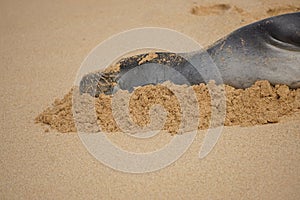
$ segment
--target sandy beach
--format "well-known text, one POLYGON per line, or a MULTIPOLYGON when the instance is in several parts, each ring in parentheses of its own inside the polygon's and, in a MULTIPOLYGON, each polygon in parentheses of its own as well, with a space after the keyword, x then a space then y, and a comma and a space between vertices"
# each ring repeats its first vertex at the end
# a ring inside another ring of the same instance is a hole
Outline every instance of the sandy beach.
MULTIPOLYGON (((0 82, 1 129, 0 150, 0 199, 187 199, 300 199, 300 112, 283 117, 278 123, 245 127, 233 126, 225 127, 217 144, 207 157, 200 160, 198 156, 206 131, 201 129, 186 153, 170 166, 155 172, 140 174, 131 174, 114 170, 104 165, 93 157, 84 146, 76 133, 61 133, 54 130, 45 131, 47 127, 34 123, 35 117, 58 98, 62 98, 74 84, 77 71, 87 54, 97 45, 112 35, 129 29, 141 27, 160 27, 173 29, 191 37, 205 47, 240 27, 261 19, 276 15, 300 10, 300 2, 296 0, 257 0, 249 1, 227 0, 221 1, 215 0, 157 1, 119 0, 105 1, 83 0, 69 1, 0 1, 0 59, 2 72, 0 82)), ((113 134, 109 138, 124 149, 134 149, 140 151, 149 151, 164 145, 173 136, 167 135, 156 138, 148 143, 139 144, 137 140, 113 134)))

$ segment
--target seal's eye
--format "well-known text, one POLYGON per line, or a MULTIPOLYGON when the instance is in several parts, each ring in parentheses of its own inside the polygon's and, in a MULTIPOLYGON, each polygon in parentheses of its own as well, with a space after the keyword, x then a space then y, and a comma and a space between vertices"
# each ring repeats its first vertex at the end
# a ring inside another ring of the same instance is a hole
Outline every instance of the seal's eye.
POLYGON ((300 12, 296 13, 294 13, 286 15, 275 17, 271 20, 270 21, 266 21, 267 29, 268 32, 271 37, 283 43, 285 43, 299 47, 300 47, 300 12))

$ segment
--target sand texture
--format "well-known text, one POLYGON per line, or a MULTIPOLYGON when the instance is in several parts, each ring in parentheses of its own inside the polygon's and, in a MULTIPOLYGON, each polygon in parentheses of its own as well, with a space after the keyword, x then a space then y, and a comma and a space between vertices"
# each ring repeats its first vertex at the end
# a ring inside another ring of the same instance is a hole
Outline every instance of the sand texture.
MULTIPOLYGON (((188 88, 196 91, 196 98, 204 108, 194 114, 202 119, 202 124, 195 124, 200 129, 192 144, 185 154, 169 166, 156 172, 141 174, 130 174, 114 170, 95 159, 87 150, 76 133, 71 109, 74 81, 80 65, 89 52, 98 44, 114 34, 137 27, 161 27, 173 29, 190 36, 202 45, 206 47, 238 28, 260 19, 275 15, 299 10, 300 6, 299 0, 254 0, 250 1, 230 0, 221 1, 215 0, 179 0, 161 1, 127 0, 97 1, 93 0, 57 1, 44 1, 30 0, 26 1, 4 0, 0 2, 0 59, 1 63, 0 84, 1 127, 0 150, 0 199, 273 199, 300 199, 300 120, 299 105, 299 90, 291 90, 284 86, 271 86, 265 81, 257 83, 247 90, 240 90, 225 86, 227 98, 225 125, 221 137, 209 155, 203 159, 199 159, 199 152, 205 136, 210 111, 206 105, 210 103, 206 85, 200 85, 183 89, 175 88, 184 95, 188 88), (40 121, 46 122, 50 125, 35 124, 35 120, 40 114, 40 121)), ((172 99, 180 105, 180 99, 174 98, 168 90, 147 86, 136 90, 131 103, 132 120, 143 125, 150 124, 154 125, 160 121, 166 119, 165 129, 175 132, 179 130, 178 121, 184 113, 179 111, 176 103, 168 110, 170 106, 163 97, 172 99), (163 104, 171 114, 167 112, 161 113, 161 107, 149 106, 158 102, 163 104), (149 100, 149 96, 144 96, 144 90, 148 90, 147 94, 162 97, 149 100), (139 115, 145 114, 142 122, 139 115), (142 103, 146 103, 142 110, 142 103)), ((154 151, 162 147, 175 136, 168 134, 160 134, 148 140, 137 139, 116 131, 114 124, 118 119, 111 118, 110 107, 111 97, 103 95, 96 99, 85 98, 84 103, 96 102, 97 112, 87 113, 85 118, 79 118, 83 127, 97 131, 98 124, 112 132, 105 134, 113 143, 124 149, 140 152, 154 151), (105 109, 109 112, 99 112, 105 109)), ((122 128, 130 128, 130 124, 124 123, 122 128)), ((125 95, 127 91, 120 91, 120 98, 125 95)), ((153 58, 147 57, 143 62, 153 58)), ((78 113, 86 111, 78 109, 78 113)), ((119 113, 119 117, 127 113, 119 113)))
POLYGON ((236 89, 227 85, 215 85, 212 81, 208 85, 202 84, 189 87, 185 85, 181 86, 166 82, 161 85, 150 85, 138 88, 132 93, 125 91, 119 91, 113 95, 101 95, 95 99, 87 94, 80 96, 78 87, 72 90, 62 99, 55 100, 51 108, 50 106, 35 118, 36 122, 48 125, 55 130, 63 133, 76 131, 76 126, 81 126, 85 123, 86 128, 80 128, 81 131, 92 132, 98 131, 111 132, 120 132, 120 131, 132 133, 143 131, 158 130, 165 130, 172 134, 188 132, 193 130, 193 126, 186 122, 195 120, 199 121, 197 128, 201 130, 224 125, 229 126, 235 125, 246 126, 279 122, 280 117, 286 116, 295 113, 300 112, 300 89, 294 90, 290 89, 285 85, 281 85, 271 86, 268 81, 257 81, 252 87, 245 89, 236 89), (157 104, 163 106, 167 113, 165 122, 164 116, 160 114, 161 110, 157 108, 150 113, 150 109, 157 104), (212 108, 220 113, 217 120, 212 120, 212 108), (74 111, 78 109, 82 115, 75 118, 77 125, 74 121, 74 111), (95 119, 89 116, 87 120, 83 120, 88 112, 92 113, 95 112, 95 119), (154 115, 153 119, 161 118, 157 122, 152 124, 150 117, 154 115), (78 101, 76 108, 72 109, 72 103, 78 101), (141 130, 140 127, 146 127, 152 125, 147 129, 141 130), (86 101, 90 102, 91 106, 87 106, 86 101), (224 98, 223 100, 221 95, 224 90, 224 98), (224 100, 224 106, 219 102, 224 100), (115 119, 117 119, 121 125, 116 123, 115 119), (195 107, 199 109, 195 114, 195 107), (126 108, 129 109, 128 113, 125 112, 126 108), (99 127, 94 129, 94 125, 99 127), (210 96, 215 95, 213 99, 210 96), (87 127, 93 127, 92 130, 87 127))

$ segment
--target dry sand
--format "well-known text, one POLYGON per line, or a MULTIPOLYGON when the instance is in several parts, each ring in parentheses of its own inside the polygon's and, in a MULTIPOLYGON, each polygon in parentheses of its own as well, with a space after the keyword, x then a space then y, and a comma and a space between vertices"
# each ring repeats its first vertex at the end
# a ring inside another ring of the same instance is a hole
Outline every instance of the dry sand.
MULTIPOLYGON (((282 118, 281 123, 247 127, 225 127, 222 136, 211 153, 203 160, 198 160, 198 153, 205 134, 204 130, 200 131, 190 149, 178 160, 168 167, 156 172, 136 175, 119 172, 106 167, 89 154, 76 134, 64 134, 54 131, 44 132, 45 128, 34 123, 34 118, 55 100, 67 93, 72 86, 77 71, 82 61, 91 49, 111 35, 121 31, 143 26, 158 26, 174 29, 193 37, 205 47, 241 26, 272 15, 299 10, 300 4, 298 0, 237 1, 188 1, 139 1, 133 0, 100 2, 96 1, 30 1, 25 2, 7 1, 0 1, 0 31, 1 91, 1 122, 0 159, 0 199, 83 199, 124 199, 130 196, 135 199, 266 199, 300 199, 300 114, 298 113, 282 118)), ((166 135, 144 142, 120 135, 112 134, 109 138, 125 149, 137 149, 141 151, 148 151, 163 145, 172 136, 166 135)))

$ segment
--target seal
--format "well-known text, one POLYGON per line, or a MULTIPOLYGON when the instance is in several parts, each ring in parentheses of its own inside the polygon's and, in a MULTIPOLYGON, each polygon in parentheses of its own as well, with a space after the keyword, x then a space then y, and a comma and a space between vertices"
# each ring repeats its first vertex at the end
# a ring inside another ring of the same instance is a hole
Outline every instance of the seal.
POLYGON ((158 52, 147 54, 142 54, 122 59, 116 64, 114 68, 99 72, 90 73, 86 75, 81 79, 79 88, 81 93, 87 93, 95 97, 102 93, 107 94, 113 94, 116 90, 120 89, 132 91, 135 87, 150 84, 158 84, 169 80, 175 84, 185 84, 192 85, 202 83, 206 83, 210 80, 215 80, 217 84, 223 83, 238 88, 247 88, 259 80, 268 80, 272 85, 279 84, 285 84, 292 88, 296 88, 300 87, 300 12, 296 12, 268 18, 248 25, 236 30, 227 36, 219 40, 212 45, 202 51, 178 54, 167 52, 158 52))
POLYGON ((207 51, 219 69, 223 79, 224 83, 239 88, 245 88, 251 86, 256 80, 267 80, 272 84, 285 84, 292 88, 300 87, 300 12, 298 12, 269 18, 249 25, 236 30, 225 38, 218 41, 211 46, 207 51))

